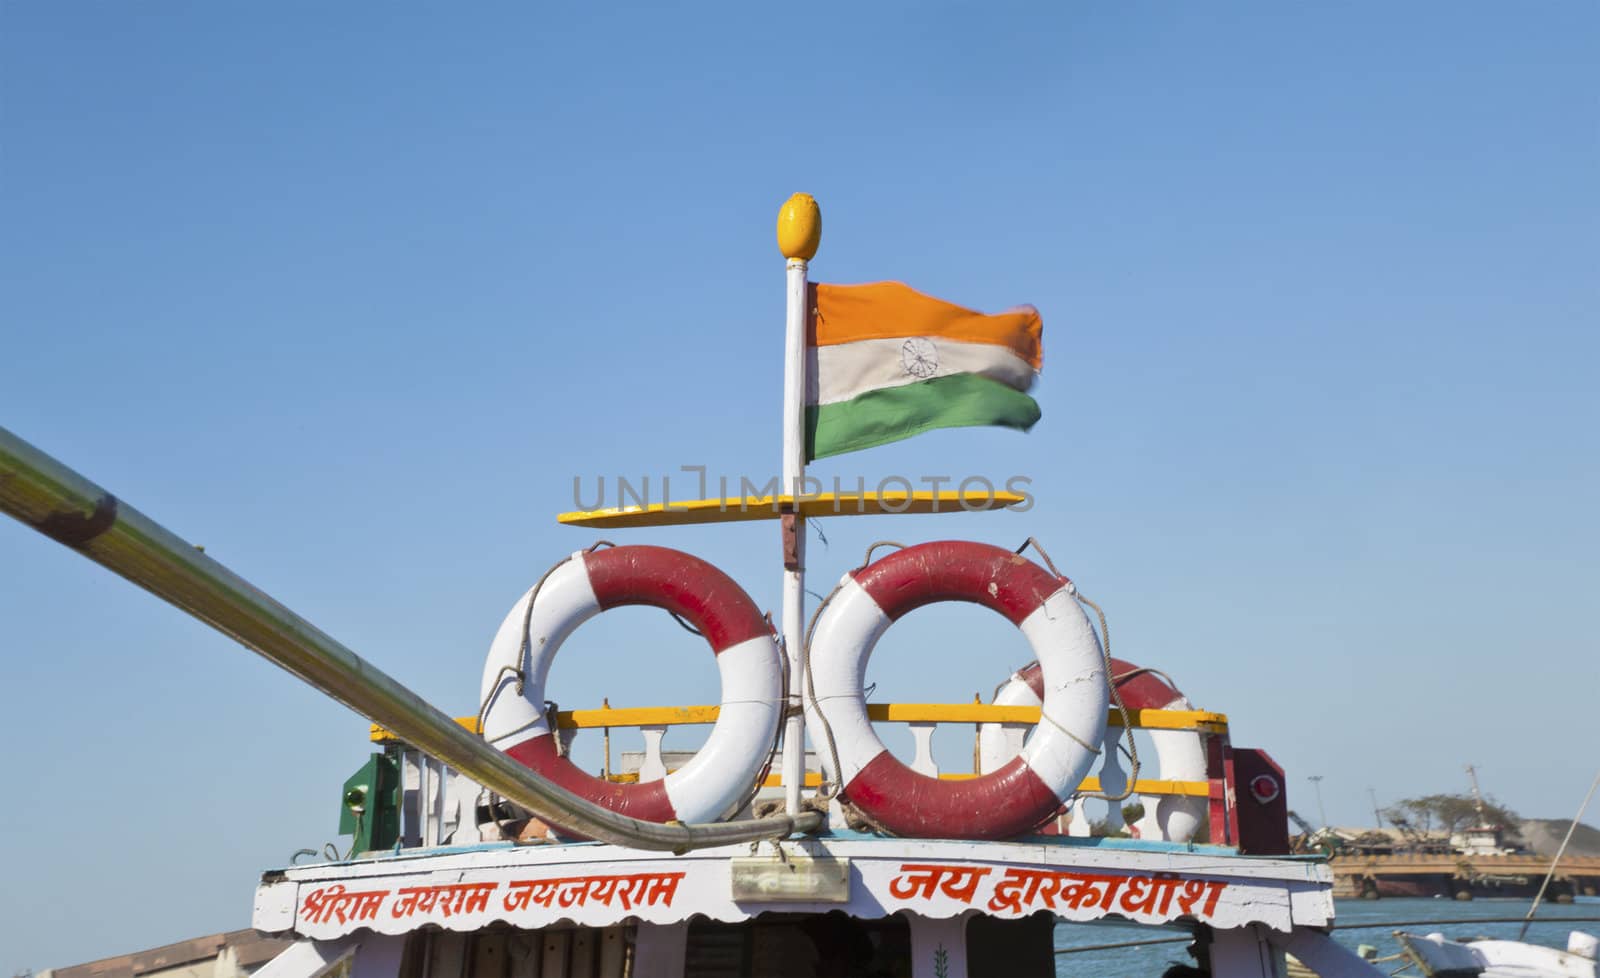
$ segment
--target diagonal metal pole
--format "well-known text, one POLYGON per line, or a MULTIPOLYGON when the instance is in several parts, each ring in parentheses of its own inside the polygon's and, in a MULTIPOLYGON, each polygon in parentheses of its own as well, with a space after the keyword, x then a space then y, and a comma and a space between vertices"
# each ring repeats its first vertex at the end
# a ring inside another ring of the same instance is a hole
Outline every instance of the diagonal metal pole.
POLYGON ((0 427, 0 510, 124 577, 239 642, 421 750, 543 818, 603 842, 640 849, 678 851, 773 838, 818 830, 822 816, 816 812, 712 824, 658 824, 627 817, 581 798, 540 777, 458 725, 444 713, 315 626, 182 539, 62 463, 0 427))
POLYGON ((1597 788, 1600 788, 1600 773, 1597 773, 1576 815, 1573 819, 1561 844, 1552 860, 1551 865, 1522 923, 1517 940, 1521 941, 1525 935, 1542 900, 1547 888, 1554 876, 1561 859, 1597 788))

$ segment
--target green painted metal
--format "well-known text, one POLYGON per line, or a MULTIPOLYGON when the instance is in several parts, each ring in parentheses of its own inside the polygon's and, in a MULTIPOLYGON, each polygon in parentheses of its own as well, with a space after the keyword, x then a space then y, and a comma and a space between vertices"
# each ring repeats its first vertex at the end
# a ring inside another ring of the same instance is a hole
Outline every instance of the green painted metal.
POLYGON ((338 831, 340 835, 354 836, 352 851, 356 853, 392 849, 400 837, 400 790, 399 765, 395 758, 378 753, 371 755, 366 763, 343 784, 338 831))

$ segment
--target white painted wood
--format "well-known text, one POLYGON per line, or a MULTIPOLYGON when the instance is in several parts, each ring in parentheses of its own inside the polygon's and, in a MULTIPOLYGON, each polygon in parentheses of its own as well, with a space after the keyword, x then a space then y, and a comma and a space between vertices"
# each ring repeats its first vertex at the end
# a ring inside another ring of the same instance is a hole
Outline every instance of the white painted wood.
MULTIPOLYGON (((469 841, 464 834, 458 835, 462 822, 462 791, 471 791, 471 786, 464 786, 462 776, 451 768, 441 765, 441 817, 438 833, 442 843, 453 844, 462 844, 469 841)), ((472 806, 468 805, 468 812, 472 811, 472 806)))
POLYGON ((910 930, 913 978, 967 978, 966 929, 968 917, 964 915, 943 919, 935 919, 912 915, 907 915, 910 930))
POLYGON ((425 817, 423 832, 423 846, 437 846, 443 843, 439 831, 443 815, 443 794, 444 766, 442 762, 432 758, 425 758, 423 774, 423 793, 425 817))
MULTIPOLYGON (((1186 843, 1193 838, 1205 813, 1206 799, 1165 795, 1142 796, 1147 813, 1140 823, 1141 837, 1186 843)), ((1204 738, 1198 731, 1174 731, 1155 730, 1146 732, 1159 760, 1158 775, 1162 780, 1207 781, 1207 764, 1204 738)), ((1164 705, 1164 709, 1187 710, 1195 708, 1186 697, 1180 697, 1164 705)))
POLYGON ((346 961, 355 955, 360 939, 353 937, 347 937, 339 940, 319 942, 305 940, 295 942, 254 973, 261 978, 312 978, 329 970, 331 966, 346 961))
MULTIPOLYGON (((1127 771, 1123 768, 1121 753, 1118 749, 1118 739, 1122 728, 1108 728, 1102 746, 1102 760, 1099 774, 1102 793, 1108 796, 1120 795, 1128 786, 1127 771)), ((1106 831, 1108 835, 1121 834, 1126 825, 1120 806, 1134 799, 1130 798, 1126 801, 1097 800, 1097 804, 1105 806, 1106 812, 1106 831)))
POLYGON ((914 757, 909 766, 916 772, 932 777, 938 777, 939 769, 933 756, 932 739, 938 723, 932 722, 911 722, 907 724, 914 742, 914 757))
POLYGON ((1091 835, 1091 828, 1090 820, 1086 812, 1087 805, 1084 799, 1080 797, 1073 801, 1068 818, 1068 837, 1087 838, 1091 835))
POLYGON ((296 912, 295 887, 262 885, 256 889, 252 914, 253 926, 266 932, 277 933, 289 930, 294 926, 296 912))
POLYGON ((1291 889, 1290 894, 1291 919, 1296 926, 1308 925, 1321 927, 1327 915, 1327 895, 1310 888, 1304 889, 1291 889))
MULTIPOLYGON (((804 573, 806 534, 804 517, 794 515, 796 569, 784 568, 781 631, 788 662, 790 709, 785 725, 782 767, 786 810, 792 814, 799 811, 804 779, 805 734, 806 720, 800 706, 804 680, 804 656, 805 604, 804 573)), ((805 400, 806 388, 807 261, 800 259, 789 259, 786 268, 785 352, 782 439, 782 489, 797 497, 803 495, 805 466, 805 400)))
POLYGON ((449 792, 450 770, 443 761, 434 760, 433 765, 433 818, 432 835, 436 845, 444 845, 448 839, 447 830, 447 823, 449 819, 449 812, 450 790, 449 792))
POLYGON ((1297 928, 1288 935, 1269 933, 1268 938, 1278 947, 1292 955, 1322 978, 1378 978, 1386 973, 1322 932, 1306 928, 1297 928))
POLYGON ((661 925, 641 923, 636 931, 632 974, 656 978, 684 978, 688 924, 684 922, 661 925))
POLYGON ((662 743, 667 730, 666 726, 644 726, 639 728, 645 744, 644 757, 639 768, 639 783, 646 783, 664 779, 668 773, 662 755, 662 743))
MULTIPOLYGON (((835 909, 869 920, 904 911, 939 919, 976 911, 1010 919, 1045 910, 1068 920, 1095 920, 1114 915, 1153 925, 1189 915, 1221 931, 1259 922, 1287 934, 1294 926, 1326 927, 1333 921, 1332 876, 1326 864, 1295 859, 1235 856, 1215 847, 1186 848, 1127 840, 1087 846, 1067 840, 997 843, 945 840, 806 839, 783 843, 786 852, 801 859, 850 861, 851 890, 848 904, 732 899, 731 860, 751 854, 748 845, 699 850, 679 856, 599 845, 501 846, 290 867, 261 888, 294 893, 296 935, 328 940, 365 930, 398 935, 431 926, 466 932, 500 921, 525 930, 561 925, 610 927, 634 920, 663 925, 701 915, 720 921, 745 921, 763 912, 819 912, 835 909), (929 866, 944 882, 925 874, 929 866)), ((284 898, 276 893, 261 893, 257 904, 275 905, 284 898)))
POLYGON ((422 831, 421 827, 423 806, 421 791, 422 768, 423 758, 420 751, 410 747, 402 752, 400 772, 401 788, 401 842, 404 847, 413 848, 421 845, 422 831))
POLYGON ((407 749, 400 755, 400 841, 404 848, 450 844, 461 845, 484 841, 476 823, 476 810, 482 787, 464 775, 413 749, 407 749))
POLYGON ((464 845, 484 841, 477 820, 476 814, 480 796, 483 792, 482 787, 462 773, 453 771, 450 783, 452 792, 451 810, 453 822, 450 827, 449 841, 453 845, 464 845))
MULTIPOLYGON (((839 794, 828 801, 828 816, 831 827, 848 827, 847 814, 839 794)), ((819 763, 819 768, 826 770, 826 765, 819 763)))
POLYGON ((1015 723, 981 724, 979 736, 979 773, 988 773, 1001 767, 1019 754, 1032 725, 1015 723))
POLYGON ((337 941, 320 942, 304 940, 293 943, 255 972, 265 978, 308 978, 331 962, 353 954, 356 938, 345 938, 337 941))
MULTIPOLYGON (((1020 753, 1032 724, 981 724, 978 728, 980 771, 985 773, 1000 768, 1020 753)), ((1011 705, 1042 706, 1042 702, 1018 674, 1013 673, 1009 680, 1000 687, 992 701, 996 705, 1011 705)))
POLYGON ((433 805, 432 774, 434 760, 426 755, 418 754, 418 769, 419 785, 417 793, 418 830, 420 843, 423 847, 436 846, 437 842, 433 837, 431 831, 433 805))
MULTIPOLYGON (((1208 846, 1188 847, 1123 840, 1092 846, 1037 839, 1019 842, 923 839, 810 838, 785 842, 785 848, 811 858, 850 858, 859 863, 962 860, 1025 865, 1082 866, 1112 871, 1206 873, 1237 879, 1288 880, 1331 886, 1331 873, 1325 864, 1295 857, 1234 856, 1229 850, 1208 846)), ((306 863, 274 871, 274 881, 263 886, 301 886, 330 880, 346 882, 430 873, 499 868, 520 872, 532 869, 638 872, 648 869, 724 863, 731 858, 751 855, 748 843, 694 850, 680 856, 608 845, 583 843, 517 847, 488 846, 438 852, 417 852, 337 863, 306 863)), ((1323 921, 1295 920, 1296 925, 1320 926, 1323 921)))

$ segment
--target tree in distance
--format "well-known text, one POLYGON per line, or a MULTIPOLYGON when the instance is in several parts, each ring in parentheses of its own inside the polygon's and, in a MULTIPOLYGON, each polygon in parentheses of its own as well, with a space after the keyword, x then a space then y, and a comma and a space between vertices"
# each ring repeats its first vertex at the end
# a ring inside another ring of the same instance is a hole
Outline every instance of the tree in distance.
MULTIPOLYGON (((1434 794, 1421 797, 1402 800, 1383 810, 1384 817, 1403 832, 1413 832, 1423 837, 1438 835, 1451 836, 1465 829, 1479 826, 1478 802, 1469 794, 1434 794)), ((1489 798, 1482 801, 1483 816, 1481 820, 1488 825, 1498 827, 1508 841, 1519 838, 1520 817, 1513 811, 1489 798)))

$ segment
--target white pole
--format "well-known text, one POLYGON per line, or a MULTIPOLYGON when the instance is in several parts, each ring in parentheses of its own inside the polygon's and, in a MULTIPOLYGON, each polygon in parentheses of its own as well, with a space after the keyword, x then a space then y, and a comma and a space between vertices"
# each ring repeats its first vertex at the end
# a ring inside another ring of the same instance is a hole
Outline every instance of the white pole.
MULTIPOLYGON (((805 677, 803 654, 805 611, 804 573, 805 537, 804 517, 798 514, 786 518, 783 529, 786 554, 783 591, 782 624, 784 642, 789 654, 790 715, 787 720, 783 764, 786 812, 798 812, 805 774, 804 717, 800 708, 805 677)), ((793 258, 787 264, 787 302, 783 466, 782 484, 784 491, 798 498, 804 473, 805 452, 804 425, 805 365, 805 298, 807 290, 807 261, 793 258)))
MULTIPOLYGON (((806 457, 805 434, 807 290, 807 263, 815 254, 820 238, 820 211, 810 195, 796 194, 784 204, 778 219, 778 243, 787 260, 787 280, 782 469, 781 492, 798 499, 802 494, 806 457)), ((784 571, 781 631, 789 659, 789 713, 785 726, 782 771, 786 809, 791 815, 799 811, 805 776, 805 723, 803 714, 805 601, 804 578, 805 533, 804 518, 797 512, 788 512, 781 519, 784 571)))

